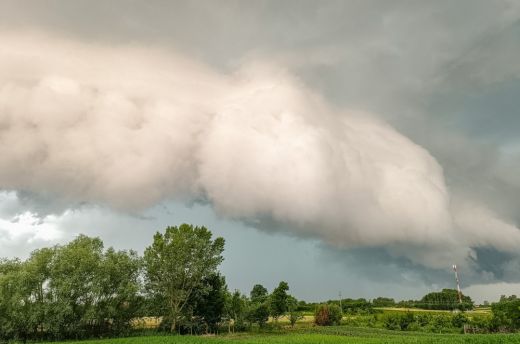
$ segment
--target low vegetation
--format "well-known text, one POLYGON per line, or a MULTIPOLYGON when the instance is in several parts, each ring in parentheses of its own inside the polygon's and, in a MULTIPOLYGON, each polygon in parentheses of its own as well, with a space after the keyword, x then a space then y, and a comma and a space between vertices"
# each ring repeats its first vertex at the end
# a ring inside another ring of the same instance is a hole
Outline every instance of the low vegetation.
MULTIPOLYGON (((112 248, 105 249, 102 240, 81 235, 68 244, 34 251, 27 260, 11 259, 0 260, 0 342, 21 341, 46 341, 133 336, 153 333, 172 334, 211 334, 217 337, 176 337, 177 343, 218 343, 231 340, 247 343, 302 343, 318 341, 316 336, 325 336, 319 342, 334 342, 347 338, 350 343, 378 343, 382 335, 386 343, 409 342, 418 343, 435 341, 466 342, 468 337, 456 336, 461 333, 472 333, 473 343, 483 342, 493 343, 495 339, 518 338, 501 335, 481 336, 485 333, 514 332, 520 328, 520 300, 515 296, 501 298, 500 302, 491 305, 489 312, 473 312, 474 305, 469 297, 463 295, 463 303, 459 302, 457 291, 448 289, 428 294, 418 301, 396 302, 391 298, 329 300, 321 303, 307 303, 289 295, 289 284, 282 280, 271 293, 261 284, 254 285, 249 295, 228 290, 224 276, 219 273, 218 268, 223 259, 224 238, 213 238, 211 231, 205 228, 184 224, 155 234, 152 242, 142 257, 132 251, 119 251, 112 248)), ((146 337, 147 342, 167 343, 172 337, 146 337)), ((144 338, 116 340, 112 343, 140 343, 144 338)))

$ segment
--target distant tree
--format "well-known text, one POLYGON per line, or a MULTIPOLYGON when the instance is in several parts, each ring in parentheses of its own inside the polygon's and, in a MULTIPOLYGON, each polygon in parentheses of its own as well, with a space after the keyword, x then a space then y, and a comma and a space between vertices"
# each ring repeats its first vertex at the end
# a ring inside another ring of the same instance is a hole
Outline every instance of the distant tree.
POLYGON ((287 312, 288 308, 288 304, 289 296, 286 292, 290 289, 286 281, 281 281, 277 287, 273 291, 270 298, 270 313, 276 323, 279 318, 287 312))
POLYGON ((453 289, 444 289, 440 292, 433 292, 426 295, 419 301, 415 304, 419 308, 428 309, 449 310, 458 309, 462 310, 466 310, 473 309, 474 306, 473 302, 469 296, 462 295, 462 303, 459 302, 458 290, 453 289))
POLYGON ((391 307, 395 306, 395 300, 392 298, 382 297, 378 297, 372 300, 372 305, 375 307, 391 307))
POLYGON ((343 316, 341 308, 335 304, 321 304, 316 307, 315 314, 315 323, 321 326, 340 325, 343 316))
POLYGON ((265 287, 260 284, 256 284, 253 288, 250 293, 250 296, 251 302, 256 303, 262 303, 266 301, 268 296, 268 291, 265 287))
POLYGON ((502 296, 499 302, 493 303, 491 307, 493 316, 492 322, 495 329, 499 329, 501 327, 513 329, 520 329, 520 299, 513 295, 509 297, 502 296))
POLYGON ((288 317, 292 328, 293 327, 294 327, 297 321, 303 319, 303 314, 302 312, 298 310, 299 304, 297 300, 297 299, 292 296, 289 295, 287 305, 288 303, 288 312, 289 316, 288 317))
POLYGON ((96 336, 124 334, 130 327, 131 319, 135 318, 139 305, 136 301, 139 290, 140 261, 135 252, 117 251, 110 248, 104 252, 102 240, 81 235, 68 244, 34 251, 26 261, 0 261, 0 336, 5 340, 25 341, 29 340, 38 341, 71 338, 77 339, 96 336))
POLYGON ((216 332, 218 325, 221 321, 225 311, 227 288, 224 277, 217 273, 213 273, 203 279, 204 288, 200 288, 199 291, 195 293, 196 296, 194 302, 194 310, 193 315, 202 318, 207 327, 210 332, 216 332))
POLYGON ((338 305, 334 304, 330 304, 329 307, 329 318, 330 320, 332 325, 340 325, 343 317, 343 314, 341 309, 338 305))
POLYGON ((243 328, 247 310, 247 301, 246 297, 242 295, 237 289, 233 294, 228 296, 226 300, 226 308, 225 308, 227 316, 232 322, 233 326, 231 328, 231 322, 230 320, 229 326, 230 324, 229 330, 233 329, 233 333, 236 328, 241 329, 243 328))
POLYGON ((251 304, 250 307, 248 314, 248 319, 251 323, 255 323, 259 325, 260 328, 264 328, 269 318, 270 311, 269 306, 267 302, 265 302, 261 303, 251 304))
POLYGON ((148 291, 153 294, 159 294, 163 296, 168 306, 168 314, 164 315, 171 317, 171 332, 176 331, 177 322, 192 293, 195 289, 204 287, 203 279, 216 271, 217 267, 223 260, 222 253, 224 249, 224 239, 220 237, 212 240, 212 234, 206 227, 197 227, 187 224, 183 224, 178 227, 167 227, 164 234, 157 232, 154 236, 154 240, 151 246, 147 247, 144 254, 144 260, 146 271, 146 286, 148 291))
POLYGON ((342 309, 343 313, 350 314, 373 314, 373 308, 372 303, 363 298, 353 299, 348 298, 341 300, 342 309))
POLYGON ((103 255, 96 275, 94 284, 99 293, 96 302, 96 311, 97 323, 102 323, 109 319, 105 332, 109 330, 122 334, 126 333, 131 329, 130 325, 132 320, 140 309, 141 306, 139 294, 141 290, 140 277, 142 261, 135 251, 117 251, 110 247, 103 255))

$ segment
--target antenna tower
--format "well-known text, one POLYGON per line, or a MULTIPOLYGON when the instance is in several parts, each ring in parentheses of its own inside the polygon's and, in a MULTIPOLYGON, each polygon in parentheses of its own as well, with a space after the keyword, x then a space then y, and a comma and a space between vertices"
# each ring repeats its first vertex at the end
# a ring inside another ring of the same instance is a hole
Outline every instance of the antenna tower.
POLYGON ((462 304, 462 294, 460 286, 460 282, 457 269, 457 267, 454 263, 453 268, 453 270, 455 274, 455 276, 457 287, 459 303, 462 304))

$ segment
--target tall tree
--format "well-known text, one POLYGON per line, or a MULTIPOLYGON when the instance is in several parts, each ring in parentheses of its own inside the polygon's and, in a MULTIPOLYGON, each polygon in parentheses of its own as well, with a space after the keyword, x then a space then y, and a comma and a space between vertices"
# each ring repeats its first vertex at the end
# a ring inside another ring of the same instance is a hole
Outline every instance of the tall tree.
POLYGON ((227 291, 227 286, 224 277, 217 273, 214 273, 204 278, 203 281, 204 288, 202 288, 193 294, 193 315, 202 318, 207 327, 206 327, 210 332, 214 332, 218 329, 218 325, 221 321, 225 311, 227 291))
MULTIPOLYGON (((241 328, 244 326, 244 321, 246 317, 247 305, 247 300, 246 296, 242 295, 239 290, 235 290, 233 294, 228 296, 226 304, 226 312, 229 319, 233 321, 233 333, 236 327, 241 328)), ((231 332, 231 322, 230 320, 230 325, 229 329, 231 332)))
POLYGON ((288 304, 289 296, 287 292, 289 289, 288 283, 282 280, 277 287, 273 291, 271 295, 270 302, 270 309, 271 315, 277 323, 278 318, 282 316, 287 312, 288 308, 288 304))
POLYGON ((224 239, 220 237, 212 240, 212 234, 206 227, 197 227, 187 224, 166 228, 164 234, 156 232, 152 245, 146 248, 144 255, 144 262, 146 270, 146 285, 151 294, 161 294, 167 302, 168 308, 168 315, 171 319, 171 332, 176 330, 177 322, 192 293, 197 288, 204 288, 203 279, 216 271, 218 266, 223 260, 222 253, 224 249, 224 239))
POLYGON ((250 296, 251 302, 256 303, 260 303, 265 302, 268 296, 268 291, 265 287, 260 284, 255 284, 250 293, 250 296))

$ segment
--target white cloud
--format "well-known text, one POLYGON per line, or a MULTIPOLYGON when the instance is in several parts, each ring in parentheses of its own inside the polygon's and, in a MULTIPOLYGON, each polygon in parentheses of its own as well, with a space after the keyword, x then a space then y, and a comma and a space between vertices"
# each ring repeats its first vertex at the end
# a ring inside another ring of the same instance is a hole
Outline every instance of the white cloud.
MULTIPOLYGON (((250 64, 231 75, 221 74, 202 64, 172 53, 146 47, 106 46, 73 42, 41 35, 1 34, 0 43, 10 48, 0 51, 0 182, 3 188, 47 194, 76 203, 84 201, 133 212, 147 208, 167 199, 189 200, 206 198, 222 216, 250 221, 266 216, 290 229, 298 235, 311 235, 340 247, 361 246, 385 246, 395 255, 408 257, 424 265, 438 267, 468 258, 472 245, 489 245, 501 249, 509 247, 509 241, 485 230, 472 238, 473 223, 458 219, 441 167, 427 151, 372 115, 354 110, 334 108, 284 70, 262 63, 250 64)), ((486 219, 495 231, 507 232, 517 243, 520 234, 502 220, 491 218, 484 207, 468 217, 486 219)), ((24 226, 38 233, 38 227, 27 227, 32 215, 26 213, 24 226)), ((24 233, 24 229, 8 229, 7 234, 24 233)))

